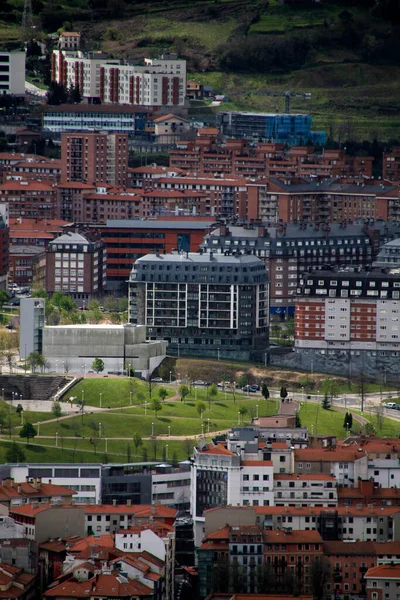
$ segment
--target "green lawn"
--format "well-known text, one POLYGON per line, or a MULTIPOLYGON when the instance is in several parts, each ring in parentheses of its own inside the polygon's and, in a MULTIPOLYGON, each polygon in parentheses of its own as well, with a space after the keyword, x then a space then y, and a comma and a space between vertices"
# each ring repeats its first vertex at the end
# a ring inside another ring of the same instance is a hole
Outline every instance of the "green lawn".
MULTIPOLYGON (((129 405, 132 391, 132 403, 137 404, 150 401, 149 388, 148 384, 136 378, 123 377, 119 378, 91 378, 83 379, 66 393, 62 398, 65 400, 72 396, 81 401, 83 392, 84 405, 100 407, 100 392, 102 395, 102 407, 105 408, 109 407, 114 408, 129 405)), ((152 384, 152 395, 157 397, 158 389, 162 384, 158 385, 152 384)), ((174 390, 168 389, 168 397, 174 395, 174 390)))
MULTIPOLYGON (((12 406, 8 403, 0 400, 0 426, 4 434, 9 434, 10 430, 14 429, 22 424, 22 420, 16 410, 18 403, 16 399, 12 406)), ((45 421, 54 418, 51 412, 26 411, 23 412, 24 423, 25 422, 37 423, 39 421, 45 421)))
MULTIPOLYGON (((335 435, 339 438, 344 438, 346 433, 343 427, 344 419, 344 413, 323 409, 318 403, 303 402, 299 413, 302 426, 308 427, 310 434, 316 434, 335 435)), ((353 429, 357 429, 357 423, 353 422, 353 429)))
MULTIPOLYGON (((73 449, 70 450, 52 447, 47 447, 44 445, 38 445, 34 442, 27 445, 21 442, 21 447, 24 452, 26 462, 49 463, 78 462, 102 462, 104 456, 99 454, 96 457, 93 453, 87 452, 79 452, 78 449, 74 453, 73 449)), ((10 442, 0 441, 0 459, 1 463, 6 463, 6 454, 10 442)), ((109 456, 109 460, 121 461, 121 457, 111 455, 113 456, 109 456)), ((15 441, 19 443, 19 439, 15 441)))

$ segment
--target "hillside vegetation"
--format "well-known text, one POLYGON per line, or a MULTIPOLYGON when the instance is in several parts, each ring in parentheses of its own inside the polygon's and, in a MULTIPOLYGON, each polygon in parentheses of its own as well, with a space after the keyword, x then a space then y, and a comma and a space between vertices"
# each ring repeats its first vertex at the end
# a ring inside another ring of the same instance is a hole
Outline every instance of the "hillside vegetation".
MULTIPOLYGON (((314 117, 314 128, 326 128, 330 136, 341 141, 357 138, 388 140, 399 137, 400 113, 400 68, 398 64, 400 53, 400 3, 396 0, 327 0, 316 3, 285 4, 277 0, 246 2, 242 0, 219 0, 155 2, 134 2, 127 0, 71 0, 67 5, 61 0, 32 0, 37 32, 54 33, 61 27, 80 30, 84 35, 86 48, 102 48, 114 56, 136 60, 168 50, 177 52, 188 60, 189 70, 201 81, 212 84, 218 92, 226 94, 230 101, 223 108, 241 108, 263 110, 284 110, 284 99, 264 96, 264 92, 293 90, 312 93, 311 101, 293 100, 292 111, 310 111, 314 117)), ((18 44, 23 0, 3 0, 0 11, 0 45, 18 44)), ((199 110, 212 115, 214 109, 207 107, 199 110)))

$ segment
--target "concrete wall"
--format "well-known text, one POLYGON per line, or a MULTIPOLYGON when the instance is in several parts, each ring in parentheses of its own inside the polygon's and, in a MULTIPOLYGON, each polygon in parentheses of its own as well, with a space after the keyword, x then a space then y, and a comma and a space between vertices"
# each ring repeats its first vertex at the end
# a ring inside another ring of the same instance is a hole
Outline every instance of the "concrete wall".
POLYGON ((44 354, 50 365, 50 369, 54 369, 57 361, 59 370, 63 369, 72 372, 89 372, 94 358, 99 357, 104 361, 105 367, 104 372, 121 372, 129 367, 129 363, 133 370, 148 372, 154 369, 164 359, 166 354, 167 342, 161 341, 146 342, 146 326, 118 325, 78 325, 76 326, 60 326, 46 327, 44 331, 44 354))
POLYGON ((46 541, 50 538, 64 537, 75 534, 83 537, 86 535, 85 530, 84 508, 78 507, 64 508, 66 507, 55 507, 36 514, 35 541, 39 543, 46 541))

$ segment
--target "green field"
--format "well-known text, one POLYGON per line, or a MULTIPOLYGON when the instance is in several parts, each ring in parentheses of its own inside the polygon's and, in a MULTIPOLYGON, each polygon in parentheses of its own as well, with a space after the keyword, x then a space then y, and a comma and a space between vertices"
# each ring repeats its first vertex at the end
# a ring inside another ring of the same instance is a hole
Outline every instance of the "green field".
MULTIPOLYGON (((85 405, 95 406, 100 407, 100 393, 103 408, 114 408, 130 405, 132 397, 132 404, 137 404, 150 401, 150 391, 149 384, 138 379, 125 377, 119 379, 113 378, 103 378, 93 379, 83 379, 62 397, 65 402, 72 396, 80 400, 83 398, 85 405)), ((158 390, 161 386, 152 384, 152 396, 157 398, 158 390)), ((175 393, 172 389, 168 389, 168 398, 175 393)))

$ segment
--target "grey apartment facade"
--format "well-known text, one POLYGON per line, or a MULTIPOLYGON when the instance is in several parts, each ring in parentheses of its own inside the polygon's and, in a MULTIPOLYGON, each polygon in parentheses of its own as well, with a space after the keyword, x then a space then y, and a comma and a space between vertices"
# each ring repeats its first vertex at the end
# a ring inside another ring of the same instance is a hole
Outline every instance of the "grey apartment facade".
POLYGON ((170 354, 248 360, 261 360, 268 343, 268 318, 269 310, 268 279, 263 262, 255 256, 246 254, 217 254, 209 253, 152 254, 139 258, 134 265, 129 280, 129 321, 133 324, 147 324, 149 339, 167 339, 170 354))

